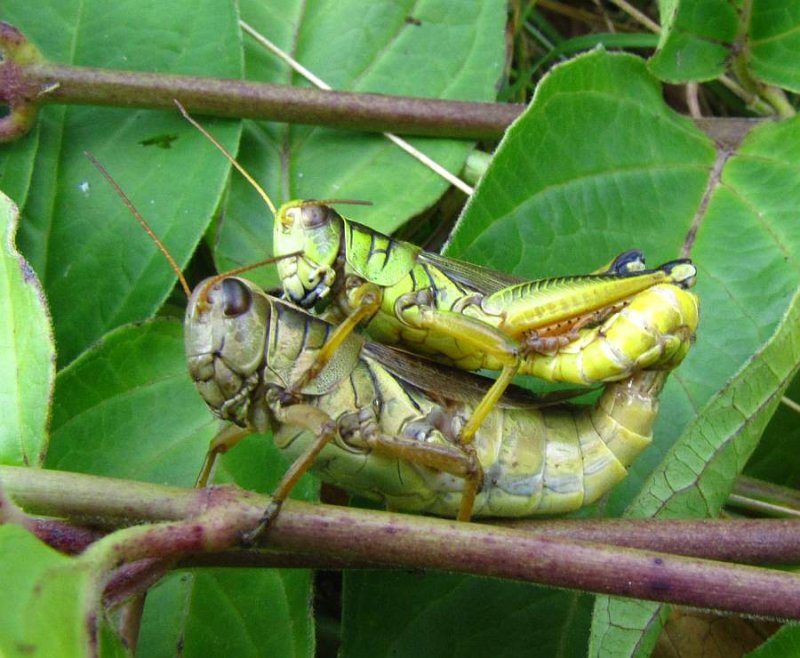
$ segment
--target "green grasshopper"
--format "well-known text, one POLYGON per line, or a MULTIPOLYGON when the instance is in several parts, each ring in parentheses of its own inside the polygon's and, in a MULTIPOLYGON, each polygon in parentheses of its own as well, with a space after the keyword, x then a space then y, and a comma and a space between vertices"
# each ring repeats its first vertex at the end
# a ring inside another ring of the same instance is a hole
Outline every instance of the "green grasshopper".
MULTIPOLYGON (((595 501, 626 476, 626 468, 649 443, 666 370, 640 370, 608 386, 594 406, 543 405, 526 391, 511 386, 491 410, 468 447, 460 441, 461 432, 488 389, 488 380, 429 362, 351 334, 343 340, 324 367, 299 390, 293 383, 307 380, 306 374, 335 332, 335 327, 287 302, 270 296, 248 280, 227 276, 200 284, 192 294, 185 317, 185 340, 189 370, 202 397, 216 416, 255 431, 273 430, 274 444, 295 460, 263 521, 268 523, 300 474, 310 467, 324 480, 400 510, 419 511, 447 516, 520 516, 568 512, 595 501)), ((698 318, 696 296, 668 283, 643 291, 600 327, 579 330, 584 350, 599 343, 614 349, 615 333, 610 329, 624 316, 654 343, 678 343, 671 360, 660 364, 664 369, 676 366, 689 349, 698 318)))
MULTIPOLYGON (((465 370, 489 369, 501 372, 462 430, 462 441, 467 444, 517 374, 532 374, 546 379, 584 385, 623 379, 637 371, 671 361, 681 342, 626 341, 621 325, 615 351, 581 350, 579 342, 568 359, 558 350, 578 339, 580 327, 596 325, 648 288, 665 282, 684 288, 693 286, 697 269, 687 260, 677 260, 647 271, 638 257, 615 259, 607 271, 590 275, 527 281, 424 251, 414 245, 391 238, 341 216, 325 202, 291 201, 278 208, 236 159, 178 105, 185 118, 209 138, 260 194, 274 215, 274 248, 285 296, 306 309, 322 301, 331 301, 323 316, 339 326, 302 380, 295 382, 296 392, 313 379, 356 326, 363 325, 369 337, 465 370)), ((660 297, 654 297, 655 313, 668 311, 660 297)), ((646 337, 647 333, 630 327, 631 336, 646 337)))
POLYGON ((627 466, 649 444, 660 391, 668 370, 677 366, 689 350, 698 321, 697 297, 675 285, 662 284, 641 292, 597 327, 578 329, 581 352, 600 348, 618 352, 626 344, 648 342, 666 347, 659 371, 639 371, 608 387, 593 407, 552 406, 545 408, 525 390, 512 388, 493 406, 471 445, 461 442, 463 428, 491 386, 481 377, 448 369, 349 333, 317 374, 307 376, 338 330, 326 321, 269 295, 252 283, 226 273, 205 281, 191 292, 174 260, 127 197, 102 166, 87 153, 170 262, 190 299, 185 318, 185 345, 190 374, 212 413, 245 429, 223 432, 212 442, 199 482, 204 485, 215 458, 251 431, 272 429, 276 445, 295 459, 277 489, 260 527, 269 523, 299 477, 312 466, 326 480, 399 509, 422 511, 468 519, 472 515, 511 516, 569 511, 596 500, 625 476, 627 466))
POLYGON ((331 207, 317 202, 298 201, 285 204, 275 214, 274 245, 276 258, 298 251, 300 255, 280 260, 277 265, 286 297, 307 308, 328 297, 332 298, 326 317, 339 323, 339 330, 308 375, 312 377, 345 335, 362 323, 371 339, 417 353, 464 370, 488 369, 501 371, 463 430, 462 441, 468 443, 516 374, 531 374, 554 381, 587 384, 620 380, 634 372, 669 360, 676 345, 619 342, 620 352, 592 352, 553 368, 552 357, 578 337, 581 326, 595 326, 642 291, 664 282, 685 288, 694 284, 697 269, 687 260, 673 261, 653 270, 620 268, 616 259, 605 273, 522 282, 473 265, 430 253, 344 218, 331 207))

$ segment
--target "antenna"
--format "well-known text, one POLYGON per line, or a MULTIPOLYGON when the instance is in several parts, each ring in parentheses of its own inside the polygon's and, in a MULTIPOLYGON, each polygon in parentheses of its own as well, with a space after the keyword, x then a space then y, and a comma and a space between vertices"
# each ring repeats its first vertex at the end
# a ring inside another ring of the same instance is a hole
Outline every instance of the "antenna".
MULTIPOLYGON (((129 198, 103 165, 89 151, 84 151, 84 154, 110 184, 139 223, 165 257, 176 274, 187 298, 191 297, 192 292, 178 265, 163 243, 155 233, 129 198)), ((276 257, 267 258, 260 261, 239 267, 224 273, 218 274, 207 281, 197 303, 201 305, 206 303, 208 292, 215 284, 227 277, 236 275, 283 259, 297 256, 303 253, 298 251, 276 257)))
MULTIPOLYGON (((273 218, 277 217, 278 212, 274 203, 264 189, 218 140, 211 135, 204 127, 191 116, 179 100, 174 98, 174 102, 185 119, 211 142, 228 160, 251 185, 261 197, 272 212, 273 218)), ((373 202, 360 200, 342 199, 324 199, 322 200, 311 200, 305 201, 300 205, 356 205, 371 206, 373 202)), ((262 262, 257 266, 266 264, 262 262)))
POLYGON ((165 257, 176 274, 181 285, 187 297, 191 297, 191 290, 180 268, 161 240, 158 237, 122 189, 102 164, 88 150, 83 153, 98 170, 108 182, 120 197, 129 210, 165 257))
POLYGON ((175 98, 174 102, 185 119, 210 141, 228 160, 251 185, 258 193, 272 212, 273 218, 277 217, 277 209, 270 197, 263 188, 258 183, 220 142, 210 134, 207 130, 191 117, 183 105, 175 98))

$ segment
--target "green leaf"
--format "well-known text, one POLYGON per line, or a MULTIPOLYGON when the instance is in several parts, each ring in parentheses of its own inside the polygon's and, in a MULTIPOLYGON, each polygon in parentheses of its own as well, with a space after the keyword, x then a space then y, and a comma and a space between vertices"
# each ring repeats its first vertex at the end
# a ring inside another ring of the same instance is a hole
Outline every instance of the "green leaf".
POLYGON ((765 83, 770 84, 796 92, 800 91, 800 6, 791 0, 756 1, 752 5, 748 43, 749 65, 754 75, 765 83))
MULTIPOLYGON (((755 452, 745 468, 745 473, 754 478, 770 481, 780 485, 797 489, 800 488, 800 455, 796 448, 800 443, 800 427, 798 411, 786 405, 780 405, 769 423, 755 452)), ((795 382, 786 390, 786 397, 795 402, 800 401, 800 377, 795 377, 795 382)))
POLYGON ((736 6, 727 0, 661 0, 659 4, 662 29, 656 54, 649 61, 650 71, 662 80, 674 83, 711 80, 724 74, 730 52, 737 34, 738 20, 736 6))
MULTIPOLYGON (((310 3, 285 0, 277 5, 250 0, 240 3, 243 18, 335 89, 438 98, 483 101, 493 100, 503 67, 505 2, 462 3, 455 0, 434 0, 362 3, 357 0, 316 0, 310 3), (359 25, 360 36, 356 37, 352 26, 359 25)), ((306 126, 286 126, 248 122, 240 152, 241 161, 277 202, 298 198, 366 200, 374 205, 343 207, 349 216, 388 233, 434 203, 448 186, 445 181, 381 136, 306 126)), ((271 256, 272 222, 268 209, 238 176, 233 181, 224 217, 216 236, 215 253, 220 270, 271 256)), ((247 78, 283 84, 309 85, 247 37, 247 78)), ((468 142, 431 138, 409 140, 455 174, 460 171, 471 147, 468 142)), ((251 277, 268 287, 278 283, 273 268, 251 277)))
POLYGON ((497 150, 490 167, 467 206, 448 244, 447 254, 527 277, 557 276, 594 269, 620 251, 636 246, 643 248, 651 264, 674 258, 681 248, 714 161, 713 145, 690 122, 674 113, 663 103, 660 86, 647 72, 641 59, 597 50, 557 67, 540 83, 531 107, 510 127, 497 150))
POLYGON ((112 332, 93 348, 60 372, 57 376, 53 414, 51 447, 47 461, 48 468, 188 486, 193 484, 209 442, 217 430, 217 424, 193 387, 186 372, 181 323, 169 320, 159 320, 144 325, 123 327, 112 332))
MULTIPOLYGON (((229 164, 210 150, 204 139, 175 113, 89 107, 48 106, 40 113, 38 143, 29 186, 37 192, 25 201, 19 246, 41 278, 50 302, 61 364, 66 364, 110 329, 154 314, 174 284, 174 275, 115 194, 82 154, 90 150, 109 170, 144 213, 180 263, 185 263, 207 226, 220 199, 228 174, 229 164)), ((49 59, 71 64, 224 77, 239 77, 243 65, 234 5, 220 0, 181 0, 167 4, 58 1, 34 4, 23 0, 7 0, 2 17, 22 30, 49 59)), ((0 154, 0 171, 22 171, 29 167, 27 148, 15 147, 0 154)), ((235 148, 241 128, 237 122, 219 122, 216 132, 226 147, 235 148)), ((25 189, 19 181, 13 187, 25 189)))
MULTIPOLYGON (((96 623, 103 630, 106 625, 105 619, 95 617, 97 611, 88 608, 96 581, 91 571, 74 559, 63 556, 41 542, 25 530, 13 525, 2 525, 0 531, 0 579, 3 584, 3 605, 0 609, 0 654, 9 658, 48 658, 52 656, 82 658, 87 655, 90 641, 88 630, 96 623)), ((118 642, 102 642, 102 656, 118 656, 129 655, 118 642)), ((101 630, 104 639, 111 637, 101 630)))
POLYGON ((9 198, 0 193, 0 231, 3 243, 0 255, 0 287, 4 291, 0 295, 0 403, 3 409, 3 422, 0 426, 0 464, 40 466, 47 448, 47 429, 50 402, 55 374, 55 349, 46 302, 39 281, 26 260, 17 252, 14 242, 18 220, 18 211, 9 198))
POLYGON ((309 602, 311 572, 306 570, 226 569, 203 569, 190 572, 172 574, 149 593, 143 619, 138 655, 168 658, 177 654, 188 657, 234 656, 238 658, 314 656, 313 626, 309 602))
POLYGON ((20 205, 24 205, 27 198, 39 143, 39 124, 37 123, 26 137, 13 143, 2 145, 3 152, 0 156, 0 189, 20 205))
POLYGON ((787 656, 800 655, 800 625, 794 624, 786 624, 757 649, 747 654, 747 658, 783 658, 787 656))
POLYGON ((530 655, 533 646, 537 655, 558 656, 585 656, 590 596, 545 589, 526 584, 434 573, 407 573, 374 571, 346 573, 345 586, 348 595, 343 612, 342 655, 352 658, 409 657, 419 658, 449 655, 462 657, 530 655))

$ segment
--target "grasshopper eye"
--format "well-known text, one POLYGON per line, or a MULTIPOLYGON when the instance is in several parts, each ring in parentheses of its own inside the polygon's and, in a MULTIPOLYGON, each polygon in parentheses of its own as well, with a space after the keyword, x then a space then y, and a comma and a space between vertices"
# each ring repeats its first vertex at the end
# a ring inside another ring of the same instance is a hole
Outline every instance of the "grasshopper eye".
POLYGON ((223 298, 223 312, 226 317, 237 317, 244 314, 250 309, 253 300, 251 292, 239 279, 230 278, 222 280, 223 298))
POLYGON ((309 229, 317 228, 322 226, 330 221, 329 215, 330 211, 328 207, 323 205, 309 205, 303 207, 301 216, 304 228, 309 229))
POLYGON ((300 208, 296 207, 289 207, 287 208, 282 208, 278 214, 277 219, 281 225, 286 229, 290 229, 294 224, 297 221, 300 208))

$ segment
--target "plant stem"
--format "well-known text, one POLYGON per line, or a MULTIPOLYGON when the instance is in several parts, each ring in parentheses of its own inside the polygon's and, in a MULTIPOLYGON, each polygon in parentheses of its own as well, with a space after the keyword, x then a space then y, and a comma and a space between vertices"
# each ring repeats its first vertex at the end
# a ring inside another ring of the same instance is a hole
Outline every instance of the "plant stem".
MULTIPOLYGON (((288 501, 264 539, 271 549, 357 566, 444 569, 464 573, 536 582, 548 585, 766 616, 800 619, 800 575, 633 549, 621 549, 587 541, 499 527, 288 501)), ((8 467, 1 467, 0 476, 9 494, 26 510, 80 518, 92 516, 108 523, 125 523, 131 519, 172 522, 123 530, 107 537, 89 551, 104 555, 103 564, 165 556, 175 559, 202 552, 226 550, 235 546, 238 533, 255 525, 269 499, 231 488, 188 490, 67 473, 8 467)), ((798 524, 785 526, 794 533, 794 544, 800 531, 798 524)))
MULTIPOLYGON (((235 118, 247 118, 312 124, 364 131, 472 139, 499 139, 507 128, 525 109, 523 104, 481 103, 333 91, 275 85, 238 80, 169 75, 62 65, 45 61, 19 31, 0 21, 0 49, 7 58, 0 61, 0 103, 7 103, 12 111, 0 120, 0 142, 18 139, 34 126, 38 106, 50 103, 76 104, 174 110, 174 100, 178 98, 192 113, 235 118)), ((729 140, 733 137, 741 138, 754 124, 741 120, 705 119, 698 124, 713 138, 719 133, 729 140)))
POLYGON ((740 475, 728 500, 727 505, 768 516, 779 517, 800 518, 800 493, 796 490, 776 485, 740 475))
MULTIPOLYGON (((247 118, 319 125, 370 132, 390 131, 403 134, 472 139, 499 139, 507 128, 526 108, 522 104, 483 103, 321 90, 236 80, 181 76, 48 64, 38 64, 19 68, 23 77, 21 83, 39 89, 38 102, 157 109, 174 111, 177 98, 191 113, 230 118, 247 118)), ((755 120, 730 119, 705 119, 697 123, 713 137, 716 131, 726 135, 732 131, 739 136, 757 124, 755 120)))
POLYGON ((321 90, 236 80, 158 74, 43 63, 18 67, 21 87, 41 90, 37 97, 39 103, 56 103, 175 110, 174 99, 178 100, 192 113, 223 117, 260 119, 322 125, 364 131, 393 131, 407 134, 478 139, 499 139, 507 127, 524 109, 523 105, 467 102, 321 90))

